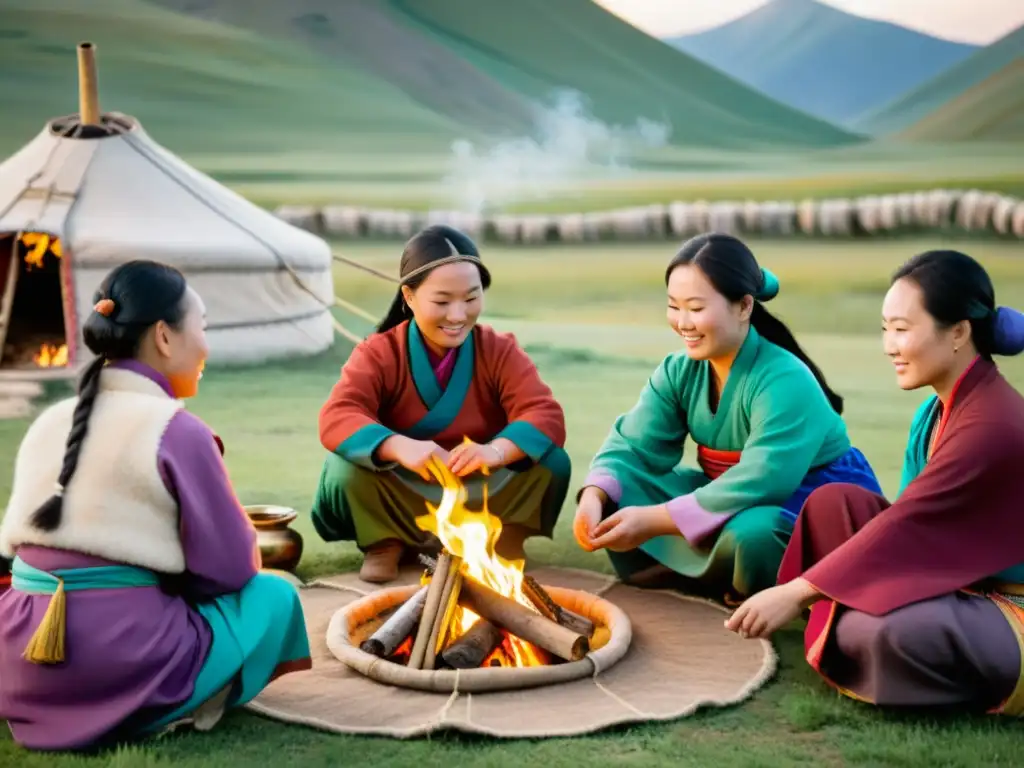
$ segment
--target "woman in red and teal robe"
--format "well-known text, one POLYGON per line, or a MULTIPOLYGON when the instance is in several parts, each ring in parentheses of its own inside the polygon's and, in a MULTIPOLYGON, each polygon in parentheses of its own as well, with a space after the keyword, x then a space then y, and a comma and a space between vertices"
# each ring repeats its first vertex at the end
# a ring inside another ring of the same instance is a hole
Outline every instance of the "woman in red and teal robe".
POLYGON ((735 237, 713 233, 688 240, 666 271, 669 321, 687 347, 667 357, 652 375, 632 410, 618 418, 594 460, 580 495, 574 531, 584 549, 607 549, 614 568, 625 581, 639 585, 671 584, 728 599, 745 596, 772 586, 801 503, 814 488, 829 482, 848 481, 879 492, 878 482, 863 455, 851 445, 841 414, 842 403, 782 323, 762 306, 778 293, 778 281, 769 271, 761 269, 749 249, 735 237), (696 443, 699 471, 679 466, 687 436, 696 443))
POLYGON ((312 511, 313 526, 325 541, 355 540, 365 555, 360 577, 373 583, 394 580, 403 554, 432 544, 415 519, 440 502, 441 488, 424 469, 432 456, 441 458, 466 483, 468 508, 480 509, 485 501, 490 512, 501 519, 503 527, 496 551, 507 559, 522 559, 524 539, 537 535, 550 537, 568 491, 571 466, 565 448, 564 412, 532 362, 513 337, 477 323, 490 277, 473 242, 457 229, 433 225, 415 236, 406 246, 400 263, 401 285, 390 311, 375 333, 354 349, 321 412, 319 425, 322 444, 328 451, 312 511))
POLYGON ((780 570, 779 585, 750 599, 736 610, 725 626, 748 637, 766 637, 811 607, 805 638, 806 659, 832 686, 854 699, 883 706, 948 707, 1021 716, 1024 712, 1024 528, 1021 524, 1020 501, 1024 493, 1024 399, 1000 373, 991 355, 1015 355, 1024 350, 1024 314, 995 305, 993 285, 981 265, 958 251, 934 251, 916 256, 897 272, 883 307, 884 346, 895 367, 899 386, 907 391, 929 386, 935 393, 920 406, 911 425, 899 495, 891 504, 879 494, 845 484, 828 485, 812 494, 803 507, 780 570))

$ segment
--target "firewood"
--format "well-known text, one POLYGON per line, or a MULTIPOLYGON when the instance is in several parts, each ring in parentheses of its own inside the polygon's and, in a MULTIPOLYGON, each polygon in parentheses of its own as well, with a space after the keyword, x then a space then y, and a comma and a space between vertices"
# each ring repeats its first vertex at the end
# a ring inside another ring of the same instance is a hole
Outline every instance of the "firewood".
POLYGON ((557 623, 589 638, 593 636, 595 629, 594 622, 557 604, 546 591, 532 576, 524 575, 523 580, 523 592, 544 616, 557 623))
POLYGON ((443 593, 451 559, 450 554, 446 550, 439 555, 428 587, 423 611, 421 615, 413 646, 407 666, 413 669, 422 669, 430 637, 437 614, 441 608, 440 603, 443 593))
MULTIPOLYGON (((533 577, 524 574, 523 583, 523 591, 541 615, 576 634, 591 638, 595 631, 595 624, 588 619, 557 604, 533 577)), ((428 555, 420 554, 419 559, 428 573, 432 573, 436 565, 436 561, 428 555)), ((468 588, 473 589, 477 586, 489 589, 478 582, 473 581, 473 586, 468 588)), ((467 589, 469 581, 465 580, 463 586, 463 592, 467 589)))
POLYGON ((455 669, 467 669, 480 667, 484 661, 503 641, 504 635, 502 631, 486 620, 481 618, 476 621, 466 633, 451 643, 441 654, 443 661, 449 666, 455 669))
POLYGON ((386 658, 392 655, 395 651, 416 629, 424 609, 428 586, 424 585, 411 597, 407 600, 368 638, 360 645, 360 649, 375 656, 386 658))
POLYGON ((422 667, 425 671, 435 669, 436 659, 438 654, 442 648, 447 636, 447 632, 457 606, 463 578, 461 570, 462 558, 451 556, 439 605, 427 644, 422 667))
POLYGON ((566 628, 509 598, 504 597, 490 588, 466 576, 463 581, 461 603, 479 616, 504 629, 520 639, 546 650, 562 659, 573 661, 580 660, 589 650, 589 640, 586 636, 566 628))

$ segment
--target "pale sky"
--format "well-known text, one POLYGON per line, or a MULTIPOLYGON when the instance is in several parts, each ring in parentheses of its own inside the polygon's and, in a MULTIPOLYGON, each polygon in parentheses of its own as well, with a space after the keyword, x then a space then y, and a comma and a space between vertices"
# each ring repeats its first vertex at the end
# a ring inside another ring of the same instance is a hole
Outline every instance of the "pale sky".
MULTIPOLYGON (((857 15, 892 22, 936 36, 958 41, 983 45, 995 40, 1024 23, 1024 0, 820 0, 832 6, 857 15)), ((600 5, 653 36, 664 37, 701 31, 735 19, 765 4, 768 0, 594 0, 600 5)))

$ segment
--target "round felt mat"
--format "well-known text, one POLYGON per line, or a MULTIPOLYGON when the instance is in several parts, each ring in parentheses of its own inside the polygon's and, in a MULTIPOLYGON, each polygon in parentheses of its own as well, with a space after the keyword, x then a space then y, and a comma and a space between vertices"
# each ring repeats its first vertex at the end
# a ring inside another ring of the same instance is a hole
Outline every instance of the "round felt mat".
MULTIPOLYGON (((269 718, 338 733, 360 733, 409 738, 447 729, 501 737, 549 737, 585 734, 618 724, 679 719, 705 706, 723 706, 740 703, 769 680, 776 670, 777 657, 770 642, 745 640, 723 628, 726 608, 670 591, 640 589, 623 585, 602 574, 574 569, 540 568, 529 571, 540 583, 597 593, 623 610, 631 618, 633 638, 627 655, 612 667, 584 680, 524 690, 486 693, 431 693, 381 684, 366 677, 337 660, 328 649, 326 634, 333 614, 347 603, 381 588, 361 581, 356 574, 345 574, 315 581, 300 590, 314 662, 312 670, 288 674, 270 684, 247 708, 269 718)), ((415 584, 420 571, 405 571, 397 584, 415 584)))

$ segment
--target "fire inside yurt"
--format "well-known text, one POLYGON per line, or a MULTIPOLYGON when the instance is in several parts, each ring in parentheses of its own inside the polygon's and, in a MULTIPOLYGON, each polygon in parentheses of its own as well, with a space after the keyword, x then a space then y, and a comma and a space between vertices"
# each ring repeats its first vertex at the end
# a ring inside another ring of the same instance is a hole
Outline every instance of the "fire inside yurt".
POLYGON ((62 368, 68 365, 69 349, 68 317, 74 314, 66 312, 68 293, 65 289, 67 273, 63 266, 61 240, 42 231, 0 234, 0 369, 62 368))

